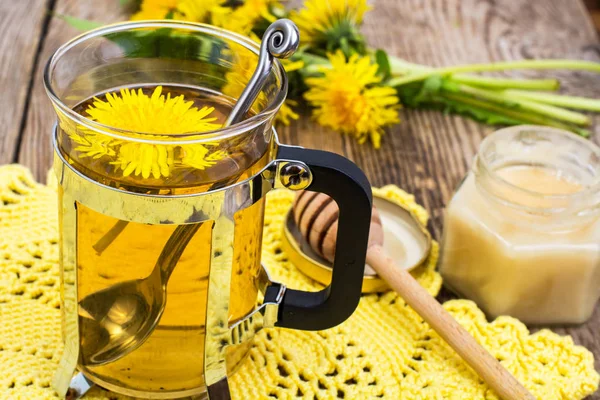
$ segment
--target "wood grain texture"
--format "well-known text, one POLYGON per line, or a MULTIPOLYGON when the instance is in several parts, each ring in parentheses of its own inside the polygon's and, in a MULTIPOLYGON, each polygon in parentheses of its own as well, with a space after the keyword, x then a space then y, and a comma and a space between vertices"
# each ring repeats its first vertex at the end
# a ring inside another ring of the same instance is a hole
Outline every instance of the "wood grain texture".
MULTIPOLYGON (((434 66, 439 66, 529 58, 567 58, 600 60, 598 38, 582 3, 555 1, 495 1, 479 0, 447 1, 443 0, 411 1, 380 0, 366 18, 365 30, 371 46, 385 48, 389 53, 413 62, 434 66)), ((377 186, 394 183, 417 195, 433 216, 432 226, 436 238, 440 236, 443 207, 464 175, 482 138, 495 129, 457 116, 448 116, 435 112, 403 110, 402 123, 391 128, 385 136, 380 150, 358 145, 352 140, 305 121, 281 131, 282 141, 339 152, 354 160, 365 170, 372 183, 377 186)), ((563 84, 563 91, 596 98, 600 92, 600 77, 589 73, 557 71, 532 72, 520 71, 505 75, 520 77, 558 77, 563 84)), ((598 141, 600 126, 596 126, 594 140, 598 141)), ((597 116, 593 118, 597 125, 600 120, 597 116)))
MULTIPOLYGON (((409 61, 435 66, 531 58, 574 58, 600 61, 600 42, 582 0, 376 0, 374 9, 367 16, 364 29, 372 46, 382 48, 409 61)), ((282 142, 329 150, 346 155, 364 169, 373 185, 378 186, 393 183, 414 194, 433 216, 430 225, 435 237, 441 237, 443 208, 467 170, 482 138, 495 129, 457 116, 449 116, 436 112, 403 110, 402 123, 390 129, 383 139, 383 146, 379 151, 318 126, 306 118, 279 130, 282 142)), ((12 96, 1 100, 0 118, 6 129, 0 133, 0 163, 10 161, 18 132, 18 123, 25 99, 24 89, 30 76, 34 83, 18 160, 31 168, 42 182, 51 163, 50 136, 55 117, 43 91, 41 71, 46 60, 55 49, 77 33, 60 20, 51 19, 36 71, 31 75, 27 68, 31 68, 43 21, 41 0, 0 2, 0 65, 5 92, 12 96)), ((56 12, 104 22, 114 22, 122 18, 118 0, 56 0, 56 12)), ((547 71, 540 73, 522 71, 508 74, 517 77, 557 77, 562 81, 563 92, 597 98, 600 93, 600 76, 581 72, 547 71)), ((593 351, 596 357, 596 368, 600 371, 600 307, 587 324, 576 327, 553 327, 554 332, 572 335, 575 341, 593 351)), ((595 129, 594 142, 600 143, 600 117, 594 115, 595 129)), ((452 297, 448 292, 442 292, 441 300, 452 297)), ((600 393, 589 398, 600 400, 600 393)))
MULTIPOLYGON (((488 0, 414 0, 407 1, 379 0, 366 18, 365 30, 371 46, 386 49, 389 53, 413 62, 436 66, 535 58, 568 58, 600 61, 600 44, 597 33, 582 2, 578 1, 488 0)), ((306 120, 279 131, 283 142, 340 152, 353 160, 365 171, 374 187, 392 183, 416 195, 417 200, 427 208, 432 216, 430 227, 436 238, 441 237, 443 210, 454 190, 466 173, 481 140, 495 129, 461 117, 444 115, 439 112, 404 110, 401 123, 388 131, 380 151, 356 144, 353 140, 320 127, 306 120)), ((515 77, 557 77, 562 83, 562 92, 595 98, 600 95, 600 76, 584 72, 554 71, 521 71, 504 74, 515 77)), ((587 324, 579 326, 551 328, 557 333, 571 335, 575 342, 591 350, 595 354, 596 370, 600 369, 600 306, 587 324)), ((600 116, 594 115, 594 142, 600 143, 600 116)), ((442 301, 456 296, 444 289, 439 297, 442 301)), ((588 398, 600 400, 600 392, 588 398)))
POLYGON ((0 1, 0 87, 2 87, 2 94, 0 98, 0 124, 3 130, 0 134, 0 164, 9 163, 15 161, 23 113, 26 105, 30 84, 31 74, 35 63, 38 44, 42 37, 41 33, 43 28, 46 12, 47 2, 40 0, 24 0, 15 2, 9 1, 0 1))
MULTIPOLYGON (((40 54, 40 61, 33 77, 33 86, 28 113, 26 117, 19 153, 18 162, 31 168, 38 181, 45 181, 47 172, 51 165, 52 156, 51 143, 51 135, 52 127, 56 118, 53 110, 45 92, 42 79, 43 70, 48 60, 57 48, 82 32, 71 27, 62 19, 53 16, 50 22, 47 36, 40 54)), ((118 0, 57 0, 53 11, 57 14, 66 15, 96 21, 108 23, 113 23, 127 18, 118 0)))
POLYGON ((600 32, 600 0, 584 0, 584 3, 590 13, 591 18, 596 30, 600 32))

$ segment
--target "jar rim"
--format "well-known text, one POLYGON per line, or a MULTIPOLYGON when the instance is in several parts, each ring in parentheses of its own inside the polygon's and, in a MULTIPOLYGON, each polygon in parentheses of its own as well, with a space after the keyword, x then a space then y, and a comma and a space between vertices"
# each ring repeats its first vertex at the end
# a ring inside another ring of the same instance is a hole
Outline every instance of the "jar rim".
MULTIPOLYGON (((589 140, 585 139, 580 136, 568 131, 551 127, 532 125, 519 125, 500 129, 487 136, 481 143, 474 162, 473 166, 479 168, 496 183, 508 188, 512 191, 518 193, 534 198, 549 200, 564 200, 576 202, 580 199, 589 198, 589 196, 600 193, 600 173, 595 176, 591 184, 584 185, 582 189, 575 192, 567 193, 552 193, 548 194, 526 188, 512 183, 498 174, 496 169, 492 168, 488 160, 482 156, 486 149, 490 147, 496 139, 502 136, 527 131, 533 131, 547 135, 561 136, 574 141, 590 150, 600 162, 600 148, 589 140)), ((503 202, 507 203, 514 207, 527 211, 539 212, 541 208, 546 213, 551 213, 554 209, 529 206, 511 201, 503 198, 503 202)), ((553 211, 562 211, 562 209, 553 211)), ((599 198, 596 202, 600 202, 599 198)))
POLYGON ((57 62, 72 48, 90 39, 104 36, 108 34, 143 28, 167 28, 184 30, 202 33, 229 40, 241 46, 258 56, 260 51, 260 45, 251 39, 230 31, 206 24, 183 21, 151 20, 121 22, 104 26, 91 30, 79 35, 65 43, 54 52, 46 64, 43 75, 43 81, 45 89, 51 101, 66 116, 72 121, 100 134, 127 141, 151 144, 174 145, 202 143, 227 139, 256 128, 272 118, 284 102, 287 95, 288 85, 287 76, 281 62, 274 57, 272 69, 281 80, 280 88, 275 96, 263 110, 252 116, 230 126, 202 132, 190 132, 182 134, 143 132, 122 129, 94 121, 76 112, 62 101, 55 91, 51 81, 57 62))

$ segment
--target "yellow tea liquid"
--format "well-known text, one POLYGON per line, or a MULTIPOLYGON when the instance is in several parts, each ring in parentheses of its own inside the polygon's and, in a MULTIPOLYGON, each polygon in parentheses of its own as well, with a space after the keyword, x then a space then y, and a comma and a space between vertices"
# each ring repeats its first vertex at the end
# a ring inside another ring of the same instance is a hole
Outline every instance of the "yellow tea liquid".
MULTIPOLYGON (((94 337, 94 332, 86 332, 82 319, 88 317, 80 310, 81 361, 80 369, 97 382, 108 387, 115 386, 120 392, 156 397, 178 396, 202 391, 204 384, 204 344, 208 280, 210 269, 212 221, 202 223, 180 258, 167 285, 166 308, 157 327, 145 343, 129 354, 115 361, 102 365, 87 364, 100 338, 94 337)), ((119 283, 149 277, 160 254, 177 224, 153 225, 120 220, 97 212, 81 204, 77 204, 77 272, 79 301, 89 295, 119 283)), ((238 140, 219 147, 227 152, 227 156, 205 170, 177 167, 169 177, 145 179, 134 175, 126 177, 110 163, 110 158, 78 157, 75 143, 68 143, 70 137, 62 132, 62 148, 66 150, 64 156, 72 166, 94 180, 108 186, 135 193, 161 194, 165 196, 198 193, 239 181, 255 174, 269 162, 269 143, 262 131, 249 141, 238 140)), ((244 317, 254 308, 257 299, 264 204, 263 200, 236 213, 231 228, 234 232, 233 245, 229 320, 230 324, 244 317)), ((207 105, 216 107, 215 115, 223 122, 231 109, 231 104, 224 99, 192 89, 163 87, 163 95, 170 91, 172 96, 183 94, 201 107, 207 105)), ((228 359, 229 370, 242 358, 244 348, 228 359)), ((75 110, 84 116, 90 100, 79 105, 75 110)), ((129 318, 144 317, 137 315, 129 318)))

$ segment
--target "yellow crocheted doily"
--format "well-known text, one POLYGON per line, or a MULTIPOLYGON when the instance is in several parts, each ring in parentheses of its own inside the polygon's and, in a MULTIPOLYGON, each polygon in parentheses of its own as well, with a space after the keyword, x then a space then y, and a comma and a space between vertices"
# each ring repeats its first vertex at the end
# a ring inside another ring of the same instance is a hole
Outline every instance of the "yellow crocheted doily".
MULTIPOLYGON (((231 381, 233 399, 367 399, 371 398, 400 399, 497 399, 495 395, 462 361, 394 292, 364 296, 352 317, 336 328, 319 332, 308 332, 279 329, 265 330, 258 334, 249 356, 231 381)), ((36 184, 26 168, 13 165, 0 167, 0 399, 56 399, 50 384, 61 353, 56 198, 55 187, 36 184)), ((574 400, 583 398, 596 390, 599 378, 593 366, 593 355, 583 347, 575 346, 570 337, 561 337, 547 330, 530 335, 526 327, 516 319, 502 316, 489 324, 473 302, 453 299, 443 305, 540 400, 574 400)), ((315 289, 320 286, 299 272, 288 260, 280 245, 283 218, 291 203, 293 195, 283 190, 269 194, 265 224, 263 260, 273 277, 294 288, 315 289)), ((437 254, 436 244, 427 264, 413 273, 432 295, 438 293, 442 279, 434 270, 437 254)), ((387 186, 379 192, 410 207, 425 224, 428 216, 424 209, 415 203, 413 197, 393 186, 387 186)), ((85 399, 110 400, 128 398, 95 388, 85 399)))

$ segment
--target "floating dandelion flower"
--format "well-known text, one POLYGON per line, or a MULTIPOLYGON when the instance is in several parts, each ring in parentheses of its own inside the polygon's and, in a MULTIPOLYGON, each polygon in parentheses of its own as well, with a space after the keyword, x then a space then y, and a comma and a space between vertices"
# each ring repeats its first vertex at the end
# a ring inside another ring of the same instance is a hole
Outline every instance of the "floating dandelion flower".
MULTIPOLYGON (((183 95, 174 97, 162 95, 162 86, 157 86, 150 96, 141 90, 122 89, 117 93, 108 93, 105 100, 95 99, 86 111, 88 117, 92 120, 115 129, 130 131, 133 138, 138 137, 150 139, 164 139, 166 134, 172 135, 204 132, 217 129, 222 125, 215 123, 216 117, 209 117, 214 110, 213 106, 198 108, 193 106, 193 101, 186 101, 183 95)), ((222 151, 210 151, 214 144, 198 144, 166 145, 123 140, 100 134, 84 128, 73 129, 63 128, 76 145, 75 149, 81 153, 81 157, 99 158, 104 157, 114 158, 109 162, 122 171, 123 176, 141 176, 146 179, 151 176, 157 178, 169 176, 173 168, 180 165, 200 169, 207 168, 226 156, 222 151)))
POLYGON ((210 114, 214 111, 214 107, 203 107, 199 109, 193 106, 193 101, 186 101, 183 94, 172 98, 170 93, 162 95, 162 86, 157 86, 149 97, 142 89, 132 90, 125 88, 120 90, 119 94, 107 93, 106 100, 95 99, 86 111, 90 119, 105 125, 122 130, 156 134, 180 134, 194 132, 203 132, 216 129, 221 125, 214 123, 215 117, 209 118, 210 114))

